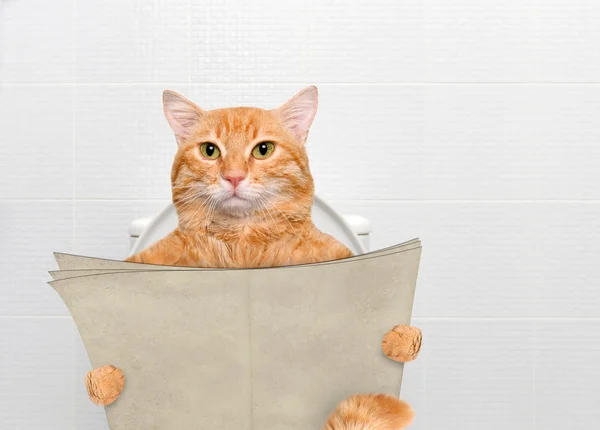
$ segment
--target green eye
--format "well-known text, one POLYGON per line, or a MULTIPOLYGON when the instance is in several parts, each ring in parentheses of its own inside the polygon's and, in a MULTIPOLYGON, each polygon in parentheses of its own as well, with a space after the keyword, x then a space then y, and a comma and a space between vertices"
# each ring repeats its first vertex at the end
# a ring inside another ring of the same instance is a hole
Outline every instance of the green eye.
POLYGON ((258 144, 253 148, 252 153, 253 157, 257 159, 264 159, 271 155, 272 154, 274 150, 274 146, 275 146, 273 142, 262 142, 258 144))
POLYGON ((200 151, 203 156, 209 159, 213 160, 219 158, 219 157, 221 153, 218 147, 214 144, 210 142, 205 142, 200 145, 200 151))

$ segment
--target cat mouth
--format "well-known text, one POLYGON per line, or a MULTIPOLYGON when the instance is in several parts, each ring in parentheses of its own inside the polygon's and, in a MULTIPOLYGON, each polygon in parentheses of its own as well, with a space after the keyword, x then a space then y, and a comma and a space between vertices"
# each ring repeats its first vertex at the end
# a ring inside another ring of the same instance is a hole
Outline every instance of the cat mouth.
POLYGON ((230 197, 225 200, 227 201, 246 201, 246 199, 235 194, 230 197))
POLYGON ((251 202, 251 201, 236 194, 233 194, 222 201, 223 206, 235 207, 248 206, 251 202))
POLYGON ((235 200, 247 200, 241 195, 240 190, 233 189, 235 190, 231 190, 231 191, 225 199, 226 200, 234 199, 235 200))
POLYGON ((222 210, 229 214, 233 216, 241 216, 246 215, 254 209, 254 204, 249 200, 244 198, 237 195, 233 195, 223 200, 222 199, 220 206, 222 210))

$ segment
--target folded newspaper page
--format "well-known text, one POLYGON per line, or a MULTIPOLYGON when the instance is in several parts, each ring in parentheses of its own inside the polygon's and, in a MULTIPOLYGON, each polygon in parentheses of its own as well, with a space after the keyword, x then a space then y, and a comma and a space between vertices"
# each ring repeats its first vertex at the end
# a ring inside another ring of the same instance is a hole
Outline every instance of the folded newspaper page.
POLYGON ((93 368, 111 364, 123 369, 126 382, 124 391, 116 402, 105 408, 110 430, 189 429, 319 429, 338 402, 352 394, 376 392, 399 395, 403 366, 386 358, 381 349, 382 336, 395 325, 410 323, 421 250, 420 242, 416 239, 390 248, 336 261, 274 268, 246 269, 204 269, 138 264, 56 253, 60 270, 51 273, 55 280, 50 282, 68 308, 77 326, 93 368))

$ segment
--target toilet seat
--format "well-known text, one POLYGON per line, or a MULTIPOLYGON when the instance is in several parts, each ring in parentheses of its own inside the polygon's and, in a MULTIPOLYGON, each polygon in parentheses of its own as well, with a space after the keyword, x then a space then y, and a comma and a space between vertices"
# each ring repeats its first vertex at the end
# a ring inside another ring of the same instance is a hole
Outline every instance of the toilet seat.
MULTIPOLYGON (((317 228, 323 232, 329 234, 344 244, 356 255, 368 252, 364 241, 359 236, 367 238, 371 230, 368 220, 356 215, 343 216, 321 198, 315 195, 312 210, 312 219, 317 228), (352 227, 349 222, 352 222, 352 227)), ((130 251, 130 255, 136 254, 164 237, 176 228, 178 223, 177 213, 174 206, 171 202, 162 212, 152 219, 142 219, 134 221, 130 228, 130 236, 134 237, 139 234, 130 251)))

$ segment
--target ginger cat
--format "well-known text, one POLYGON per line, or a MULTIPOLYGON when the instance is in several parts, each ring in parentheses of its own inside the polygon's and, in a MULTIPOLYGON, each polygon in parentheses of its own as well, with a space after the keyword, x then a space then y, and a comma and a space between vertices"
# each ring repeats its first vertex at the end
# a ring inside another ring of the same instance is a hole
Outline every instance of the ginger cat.
POLYGON ((166 90, 163 94, 164 114, 175 135, 178 146, 171 173, 172 196, 179 218, 179 226, 163 239, 125 261, 132 262, 184 266, 235 268, 269 267, 327 261, 351 256, 353 252, 332 237, 319 231, 311 221, 314 187, 305 146, 309 130, 317 111, 318 92, 316 87, 310 86, 301 91, 283 105, 273 110, 245 107, 204 110, 178 93, 166 90))
MULTIPOLYGON (((317 88, 313 86, 304 89, 280 107, 272 110, 242 107, 205 111, 184 97, 172 91, 163 92, 164 113, 174 133, 178 144, 171 175, 173 201, 179 217, 178 227, 163 239, 125 261, 131 262, 183 266, 234 268, 270 267, 327 261, 352 256, 352 252, 332 237, 319 231, 311 221, 314 187, 305 147, 307 136, 317 110, 317 88)), ((328 419, 322 430, 400 430, 413 420, 413 412, 406 403, 394 397, 381 394, 354 395, 341 402, 328 419)), ((123 375, 112 366, 105 366, 88 373, 88 393, 97 404, 111 404, 119 395, 124 386, 123 375), (103 395, 97 399, 92 394, 91 387, 103 395)))

